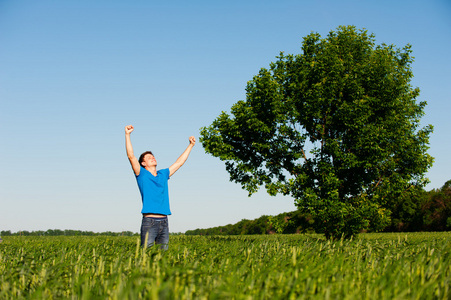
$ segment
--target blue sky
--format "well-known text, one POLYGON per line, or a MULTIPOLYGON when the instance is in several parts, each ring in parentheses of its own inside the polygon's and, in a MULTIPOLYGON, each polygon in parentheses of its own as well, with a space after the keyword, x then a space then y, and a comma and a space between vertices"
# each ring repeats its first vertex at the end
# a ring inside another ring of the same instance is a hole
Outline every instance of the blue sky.
MULTIPOLYGON (((135 179, 125 154, 124 126, 130 124, 136 126, 131 138, 137 154, 151 149, 157 157, 160 168, 167 167, 174 162, 187 146, 190 134, 199 137, 200 127, 209 125, 223 111, 228 111, 234 103, 245 98, 245 84, 282 51, 293 54, 300 53, 302 38, 314 30, 324 36, 341 25, 354 25, 374 33, 378 44, 385 43, 402 47, 409 43, 413 46, 413 85, 421 89, 419 100, 429 102, 422 123, 436 127, 430 141, 430 154, 435 157, 435 164, 427 174, 431 181, 426 189, 439 188, 451 177, 450 141, 451 81, 451 4, 448 0, 412 1, 349 1, 261 1, 184 1, 42 0, 38 1, 0 0, 0 127, 2 131, 0 147, 0 230, 30 230, 67 229, 102 231, 139 231, 141 202, 135 179)), ((170 232, 224 225, 240 221, 294 210, 293 199, 281 196, 271 197, 263 190, 249 198, 239 185, 230 182, 223 163, 205 152, 198 142, 187 162, 170 180, 171 209, 170 232)))

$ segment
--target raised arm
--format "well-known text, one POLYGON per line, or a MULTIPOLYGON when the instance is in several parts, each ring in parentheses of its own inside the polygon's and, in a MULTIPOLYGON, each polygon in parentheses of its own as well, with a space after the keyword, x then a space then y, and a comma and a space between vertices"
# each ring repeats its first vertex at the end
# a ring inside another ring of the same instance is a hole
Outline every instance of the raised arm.
POLYGON ((130 136, 131 132, 133 132, 134 128, 132 125, 127 125, 129 126, 125 126, 125 134, 126 148, 127 156, 129 160, 133 170, 137 177, 140 173, 140 165, 138 160, 134 155, 133 149, 130 136))
POLYGON ((189 139, 189 145, 176 161, 176 162, 169 167, 170 172, 169 176, 172 176, 186 161, 189 156, 190 153, 195 144, 196 140, 194 136, 191 136, 189 139))

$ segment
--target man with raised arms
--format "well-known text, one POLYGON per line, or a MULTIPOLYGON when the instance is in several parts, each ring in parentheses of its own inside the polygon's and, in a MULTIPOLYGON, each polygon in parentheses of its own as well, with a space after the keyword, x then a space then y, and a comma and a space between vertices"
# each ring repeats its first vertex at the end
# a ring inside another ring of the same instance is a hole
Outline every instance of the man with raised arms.
POLYGON ((141 246, 145 245, 149 247, 155 244, 161 244, 160 249, 167 249, 169 240, 169 229, 167 216, 171 214, 169 202, 168 187, 168 180, 186 161, 196 141, 194 136, 189 137, 189 145, 176 161, 169 168, 157 170, 157 162, 151 151, 147 151, 141 154, 138 160, 134 155, 133 149, 130 136, 134 129, 132 125, 125 126, 126 152, 136 178, 142 199, 142 216, 143 214, 141 229, 141 246))

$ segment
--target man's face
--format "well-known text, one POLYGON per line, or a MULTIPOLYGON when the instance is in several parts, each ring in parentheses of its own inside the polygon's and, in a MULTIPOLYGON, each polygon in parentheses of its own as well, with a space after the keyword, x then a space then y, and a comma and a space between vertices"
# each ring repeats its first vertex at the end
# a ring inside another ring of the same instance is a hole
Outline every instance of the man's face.
POLYGON ((143 159, 143 161, 142 163, 144 167, 157 166, 157 162, 155 158, 152 154, 146 154, 143 159))

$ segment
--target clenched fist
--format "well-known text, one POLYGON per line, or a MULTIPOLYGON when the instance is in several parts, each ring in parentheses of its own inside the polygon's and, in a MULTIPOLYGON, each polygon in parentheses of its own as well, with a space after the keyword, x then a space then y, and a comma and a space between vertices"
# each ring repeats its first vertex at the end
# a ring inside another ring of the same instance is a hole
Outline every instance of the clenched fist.
POLYGON ((132 125, 128 125, 126 126, 125 127, 125 133, 127 134, 131 134, 129 133, 133 132, 134 128, 132 125))

